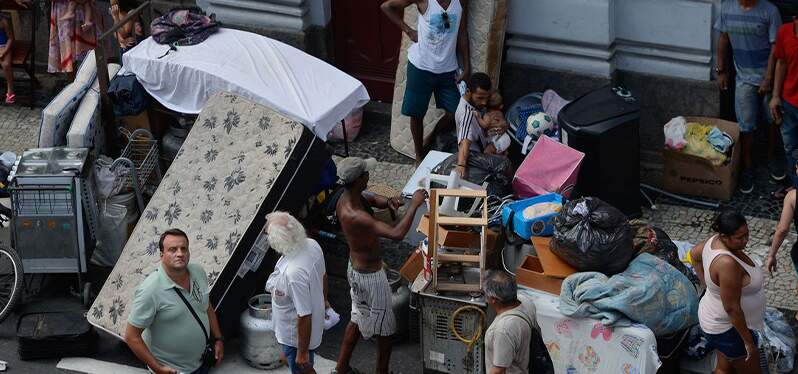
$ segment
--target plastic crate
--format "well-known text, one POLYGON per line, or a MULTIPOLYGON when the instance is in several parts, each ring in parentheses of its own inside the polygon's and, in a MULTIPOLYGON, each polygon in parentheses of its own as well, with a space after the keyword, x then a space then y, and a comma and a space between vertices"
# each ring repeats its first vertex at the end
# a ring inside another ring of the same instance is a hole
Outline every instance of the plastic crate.
POLYGON ((522 200, 506 205, 502 210, 502 222, 504 226, 509 226, 520 238, 529 239, 533 236, 552 236, 554 229, 552 218, 560 213, 552 213, 530 219, 524 218, 523 211, 528 207, 540 203, 550 202, 563 204, 563 199, 561 195, 555 193, 551 193, 522 200))

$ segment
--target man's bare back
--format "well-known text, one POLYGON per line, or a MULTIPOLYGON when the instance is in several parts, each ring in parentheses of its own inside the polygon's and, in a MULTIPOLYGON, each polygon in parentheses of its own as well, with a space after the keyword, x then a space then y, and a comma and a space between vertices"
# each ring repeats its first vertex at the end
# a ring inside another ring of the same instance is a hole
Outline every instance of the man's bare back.
POLYGON ((373 272, 382 269, 382 253, 379 243, 379 236, 395 240, 401 240, 408 232, 416 211, 419 206, 424 203, 427 191, 419 190, 414 193, 407 211, 397 224, 393 226, 378 220, 366 211, 361 198, 362 191, 347 188, 341 196, 336 205, 336 214, 340 223, 350 250, 350 258, 353 268, 360 272, 373 272))

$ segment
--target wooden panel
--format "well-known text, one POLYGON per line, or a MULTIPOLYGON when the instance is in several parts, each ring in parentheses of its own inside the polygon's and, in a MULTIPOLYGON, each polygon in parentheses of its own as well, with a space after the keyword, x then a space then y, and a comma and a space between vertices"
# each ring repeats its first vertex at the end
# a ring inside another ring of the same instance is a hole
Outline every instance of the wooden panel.
POLYGON ((466 292, 480 292, 482 287, 478 284, 465 284, 457 283, 441 282, 437 282, 437 291, 443 291, 466 292))
POLYGON ((438 225, 454 225, 477 226, 487 226, 487 219, 483 217, 474 218, 468 217, 441 217, 439 216, 437 220, 438 225))
POLYGON ((438 254, 438 262, 458 262, 477 263, 481 263, 481 256, 479 255, 450 254, 438 254))

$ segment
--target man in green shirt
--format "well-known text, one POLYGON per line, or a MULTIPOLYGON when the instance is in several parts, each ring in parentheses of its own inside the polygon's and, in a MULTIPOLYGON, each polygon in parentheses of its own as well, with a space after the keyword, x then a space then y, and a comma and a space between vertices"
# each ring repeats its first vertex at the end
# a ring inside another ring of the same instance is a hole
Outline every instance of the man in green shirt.
POLYGON ((222 361, 224 349, 222 336, 214 309, 209 300, 209 288, 206 273, 200 265, 189 263, 190 256, 188 238, 184 232, 178 229, 170 229, 162 234, 159 241, 161 268, 153 272, 141 283, 136 291, 124 337, 127 344, 136 356, 157 374, 165 373, 174 374, 183 373, 202 374, 207 373, 209 368, 202 366, 201 358, 204 350, 207 333, 214 341, 217 364, 222 361), (203 330, 177 292, 181 293, 191 306, 203 324, 203 330))

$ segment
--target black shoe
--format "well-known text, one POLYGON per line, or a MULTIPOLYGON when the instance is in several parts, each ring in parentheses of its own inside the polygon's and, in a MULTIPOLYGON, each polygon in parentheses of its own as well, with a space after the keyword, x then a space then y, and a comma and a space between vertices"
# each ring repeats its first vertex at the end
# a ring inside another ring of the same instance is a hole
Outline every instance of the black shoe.
POLYGON ((768 167, 770 178, 774 181, 778 182, 782 181, 786 178, 786 174, 784 168, 783 163, 779 162, 775 160, 768 160, 768 167))
POLYGON ((739 185, 738 185, 740 192, 744 194, 748 194, 752 192, 754 188, 753 180, 754 182, 753 174, 750 170, 746 170, 741 173, 739 180, 739 185))

